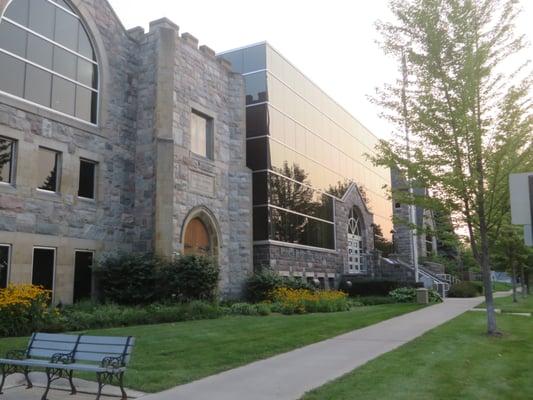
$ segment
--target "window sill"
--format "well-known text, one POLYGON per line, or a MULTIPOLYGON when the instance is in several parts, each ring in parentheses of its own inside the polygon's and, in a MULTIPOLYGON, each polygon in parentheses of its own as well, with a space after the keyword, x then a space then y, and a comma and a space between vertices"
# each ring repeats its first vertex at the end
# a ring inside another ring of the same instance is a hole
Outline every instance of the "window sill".
POLYGON ((85 205, 90 206, 96 207, 97 206, 97 202, 96 199, 83 197, 82 196, 78 196, 76 197, 78 202, 85 205))
POLYGON ((62 201, 62 197, 60 192, 54 192, 42 189, 38 188, 34 189, 34 197, 45 200, 51 200, 56 202, 60 202, 62 201))
POLYGON ((12 193, 16 193, 17 189, 15 185, 11 183, 4 182, 0 182, 0 192, 12 193))

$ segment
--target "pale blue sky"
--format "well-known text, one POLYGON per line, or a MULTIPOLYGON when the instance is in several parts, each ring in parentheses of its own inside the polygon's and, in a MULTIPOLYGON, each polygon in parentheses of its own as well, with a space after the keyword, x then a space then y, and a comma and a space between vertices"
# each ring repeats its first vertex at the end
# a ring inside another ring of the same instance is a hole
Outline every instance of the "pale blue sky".
MULTIPOLYGON (((270 0, 266 1, 244 0, 197 0, 191 1, 147 0, 109 0, 127 29, 139 25, 148 29, 148 22, 164 16, 179 25, 181 32, 189 32, 199 39, 200 43, 209 46, 218 52, 261 41, 267 40, 304 73, 378 136, 389 137, 392 127, 378 117, 379 110, 367 100, 367 95, 374 93, 374 88, 392 80, 396 72, 396 65, 384 55, 375 42, 378 37, 373 24, 378 19, 389 19, 391 15, 388 9, 388 0, 330 0, 326 1, 306 0, 270 0)), ((524 11, 518 29, 533 40, 533 0, 521 0, 524 11)))

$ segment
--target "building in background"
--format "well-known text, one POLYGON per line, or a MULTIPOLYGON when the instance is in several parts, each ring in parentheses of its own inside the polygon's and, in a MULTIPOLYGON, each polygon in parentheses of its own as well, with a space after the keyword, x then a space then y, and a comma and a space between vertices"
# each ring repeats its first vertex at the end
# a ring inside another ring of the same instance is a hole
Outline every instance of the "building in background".
POLYGON ((332 286, 343 275, 371 275, 374 243, 373 224, 379 225, 384 235, 389 239, 392 229, 392 206, 383 187, 390 184, 390 173, 387 169, 373 166, 364 154, 372 154, 378 139, 374 135, 295 67, 268 43, 261 43, 218 54, 231 63, 234 70, 244 76, 246 91, 246 106, 247 166, 253 170, 254 262, 256 268, 269 267, 284 275, 320 281, 323 286, 332 286))

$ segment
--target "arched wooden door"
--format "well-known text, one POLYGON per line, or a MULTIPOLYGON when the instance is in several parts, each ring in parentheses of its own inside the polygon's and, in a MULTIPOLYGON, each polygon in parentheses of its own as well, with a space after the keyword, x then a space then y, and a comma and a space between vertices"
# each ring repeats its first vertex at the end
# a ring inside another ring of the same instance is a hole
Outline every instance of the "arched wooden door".
POLYGON ((189 255, 200 255, 209 256, 211 252, 210 244, 210 240, 208 231, 204 223, 198 218, 193 218, 188 224, 185 231, 184 240, 184 254, 189 255))

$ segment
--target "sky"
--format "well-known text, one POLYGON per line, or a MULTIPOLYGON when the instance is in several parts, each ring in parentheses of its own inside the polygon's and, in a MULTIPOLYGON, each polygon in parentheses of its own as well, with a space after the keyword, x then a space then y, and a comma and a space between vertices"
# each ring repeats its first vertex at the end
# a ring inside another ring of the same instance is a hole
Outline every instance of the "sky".
MULTIPOLYGON (((270 0, 266 1, 246 0, 196 0, 190 1, 152 0, 108 0, 127 29, 140 25, 147 30, 150 21, 166 17, 178 25, 181 32, 189 32, 202 43, 219 52, 266 40, 327 93, 377 136, 384 138, 390 137, 393 127, 379 117, 379 109, 367 99, 375 92, 375 88, 392 81, 397 74, 397 66, 394 61, 384 55, 375 41, 379 38, 374 25, 377 20, 390 20, 392 15, 388 8, 388 0, 270 0)), ((533 38, 533 0, 521 0, 523 11, 516 31, 526 34, 531 42, 533 38)))

